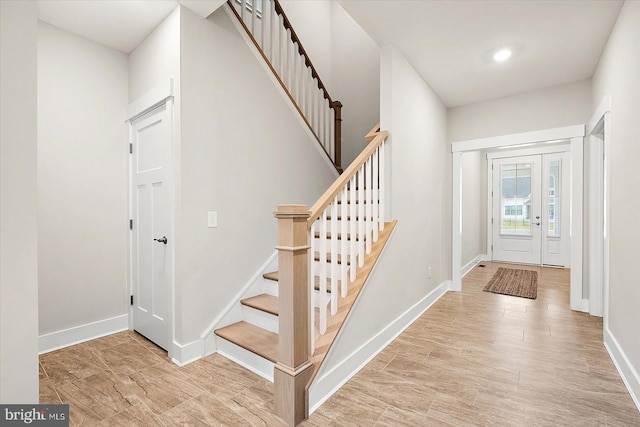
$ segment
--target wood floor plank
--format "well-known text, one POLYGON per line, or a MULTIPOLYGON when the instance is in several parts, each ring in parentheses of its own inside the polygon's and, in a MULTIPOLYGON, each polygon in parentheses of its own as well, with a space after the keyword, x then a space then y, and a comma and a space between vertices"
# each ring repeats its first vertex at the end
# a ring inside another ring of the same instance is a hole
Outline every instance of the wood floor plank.
MULTIPOLYGON (((481 291, 497 268, 507 264, 485 263, 486 267, 476 267, 464 277, 462 292, 448 292, 328 400, 302 426, 346 426, 350 425, 393 426, 512 426, 640 426, 640 415, 602 343, 602 319, 569 310, 569 270, 534 267, 539 275, 538 298, 533 301, 481 291)), ((40 387, 42 403, 70 403, 74 425, 154 425, 157 419, 166 425, 283 425, 273 414, 273 384, 216 353, 183 367, 174 365, 163 351, 133 332, 127 331, 40 356, 40 387)), ((340 325, 329 325, 330 336, 322 337, 318 352, 326 352, 340 325)), ((337 317, 344 319, 345 308, 341 307, 337 317)), ((277 338, 266 347, 277 348, 277 338)))

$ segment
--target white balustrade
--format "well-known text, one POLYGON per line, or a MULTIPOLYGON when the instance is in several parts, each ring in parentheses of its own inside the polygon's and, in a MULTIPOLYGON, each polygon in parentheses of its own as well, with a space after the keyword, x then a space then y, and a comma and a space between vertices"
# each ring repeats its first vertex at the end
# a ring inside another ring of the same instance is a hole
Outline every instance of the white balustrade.
POLYGON ((340 299, 347 297, 349 290, 349 283, 356 281, 356 268, 364 266, 365 256, 371 252, 373 243, 378 240, 380 231, 384 230, 384 140, 379 139, 371 144, 379 144, 370 151, 370 155, 360 166, 352 165, 345 172, 352 170, 353 174, 335 194, 329 203, 310 226, 311 253, 315 255, 310 282, 313 298, 311 305, 319 309, 316 321, 316 313, 312 313, 312 326, 317 322, 317 329, 312 328, 321 335, 326 333, 329 315, 335 315, 338 311, 340 299), (317 279, 320 283, 319 290, 314 292, 317 279))
POLYGON ((246 29, 249 31, 287 90, 300 111, 306 119, 311 129, 331 159, 336 162, 335 137, 335 113, 334 108, 318 77, 312 75, 313 71, 306 56, 301 53, 300 42, 293 39, 291 29, 286 27, 284 17, 279 11, 274 0, 233 0, 232 4, 239 12, 240 19, 244 22, 246 29))

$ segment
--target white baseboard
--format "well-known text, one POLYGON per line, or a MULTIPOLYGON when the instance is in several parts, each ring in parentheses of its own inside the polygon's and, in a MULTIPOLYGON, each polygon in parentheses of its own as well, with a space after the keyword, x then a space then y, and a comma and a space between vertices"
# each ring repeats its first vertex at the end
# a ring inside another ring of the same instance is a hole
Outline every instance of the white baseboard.
POLYGON ((205 344, 204 340, 200 339, 187 344, 182 345, 174 341, 173 346, 174 350, 171 359, 175 364, 181 367, 200 359, 204 356, 205 350, 205 344))
POLYGON ((451 281, 445 281, 374 336, 342 361, 314 381, 309 391, 309 400, 310 414, 314 411, 359 371, 439 299, 451 288, 451 281))
POLYGON ((40 335, 38 340, 39 350, 39 354, 43 354, 84 342, 116 333, 124 331, 129 329, 128 320, 129 316, 126 314, 111 318, 47 334, 40 335))
POLYGON ((581 310, 582 312, 589 313, 589 300, 587 299, 582 299, 581 310))
POLYGON ((466 266, 462 267, 461 273, 461 277, 464 277, 470 271, 478 264, 483 261, 486 256, 487 255, 481 254, 479 254, 465 265, 466 266))
POLYGON ((604 344, 611 358, 639 411, 640 411, 640 377, 632 364, 609 329, 605 327, 604 332, 604 344))
POLYGON ((492 259, 490 255, 486 254, 481 254, 481 261, 489 262, 493 260, 492 259))

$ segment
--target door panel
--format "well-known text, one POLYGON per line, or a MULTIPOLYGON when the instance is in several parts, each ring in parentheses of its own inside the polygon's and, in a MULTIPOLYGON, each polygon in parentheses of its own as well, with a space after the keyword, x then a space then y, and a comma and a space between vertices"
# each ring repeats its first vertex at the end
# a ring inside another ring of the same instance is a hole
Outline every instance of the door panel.
POLYGON ((171 143, 171 116, 165 104, 131 122, 131 128, 133 149, 132 158, 132 216, 134 223, 132 234, 132 293, 134 298, 133 315, 133 323, 134 329, 161 347, 168 349, 169 337, 170 282, 172 269, 172 247, 170 194, 168 190, 169 166, 171 143), (166 243, 159 241, 166 237, 166 243))
POLYGON ((542 237, 542 263, 547 265, 568 266, 570 261, 569 214, 569 153, 543 154, 543 209, 544 227, 542 237))
POLYGON ((540 217, 539 191, 540 187, 540 156, 529 156, 515 158, 497 159, 493 161, 493 252, 493 259, 502 261, 535 264, 541 263, 540 234, 539 222, 535 217, 540 217))

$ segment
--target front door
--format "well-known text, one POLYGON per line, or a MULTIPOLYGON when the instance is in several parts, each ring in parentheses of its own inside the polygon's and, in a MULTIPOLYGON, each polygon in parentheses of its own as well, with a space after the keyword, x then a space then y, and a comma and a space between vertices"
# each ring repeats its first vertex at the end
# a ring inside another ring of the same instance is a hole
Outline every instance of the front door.
POLYGON ((493 240, 493 260, 529 264, 540 264, 560 266, 568 266, 570 261, 568 185, 568 153, 554 153, 550 154, 494 159, 492 165, 493 181, 493 213, 492 218, 493 240))
POLYGON ((169 339, 170 280, 172 269, 172 246, 170 192, 169 188, 172 128, 170 112, 165 104, 131 121, 132 156, 131 169, 131 206, 133 223, 132 230, 132 267, 131 271, 133 306, 133 328, 138 332, 164 349, 168 349, 169 339))

